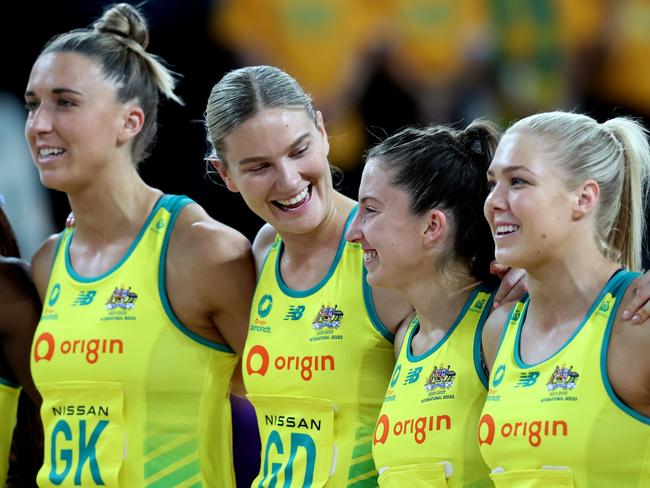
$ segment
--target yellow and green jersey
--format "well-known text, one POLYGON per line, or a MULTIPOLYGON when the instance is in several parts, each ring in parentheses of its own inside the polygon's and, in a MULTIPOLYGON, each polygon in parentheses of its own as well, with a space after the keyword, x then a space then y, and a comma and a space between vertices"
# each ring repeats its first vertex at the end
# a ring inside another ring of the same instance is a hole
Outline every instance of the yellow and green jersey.
POLYGON ((10 451, 16 422, 16 417, 19 397, 21 389, 20 386, 0 377, 0 485, 4 486, 7 477, 10 451))
POLYGON ((609 340, 619 305, 631 281, 639 275, 621 270, 605 286, 573 335, 560 350, 547 359, 537 364, 526 364, 520 356, 521 331, 529 302, 528 297, 517 303, 511 312, 489 381, 489 391, 478 429, 478 439, 483 457, 492 469, 492 477, 497 487, 626 487, 650 487, 650 420, 622 403, 613 390, 607 374, 607 355, 609 340))
POLYGON ((370 289, 366 283, 362 247, 358 244, 346 242, 342 234, 337 253, 325 278, 310 289, 299 291, 288 288, 280 274, 280 260, 283 248, 282 241, 277 237, 267 256, 260 275, 251 312, 249 332, 244 353, 243 373, 248 396, 255 408, 262 442, 261 469, 252 486, 256 488, 286 487, 376 487, 377 479, 371 452, 373 430, 393 364, 393 337, 379 321, 374 311, 370 289))
POLYGON ((481 338, 483 326, 491 307, 491 293, 480 287, 474 290, 452 326, 442 339, 427 352, 416 356, 412 351, 412 342, 420 327, 417 317, 410 324, 388 387, 374 433, 373 446, 373 457, 379 473, 379 485, 383 488, 422 487, 481 487, 492 486, 488 469, 481 457, 476 440, 476 429, 487 391, 487 380, 481 356, 481 338))
POLYGON ((75 229, 67 229, 62 236, 55 254, 42 314, 32 347, 31 367, 35 383, 43 398, 41 412, 45 437, 44 464, 38 474, 38 486, 177 487, 235 487, 231 453, 231 419, 229 399, 230 379, 238 358, 227 346, 206 340, 187 329, 172 312, 165 288, 165 267, 168 244, 175 221, 182 208, 191 201, 185 197, 166 195, 159 200, 125 256, 116 266, 100 276, 89 278, 78 275, 71 266, 69 248, 75 229))

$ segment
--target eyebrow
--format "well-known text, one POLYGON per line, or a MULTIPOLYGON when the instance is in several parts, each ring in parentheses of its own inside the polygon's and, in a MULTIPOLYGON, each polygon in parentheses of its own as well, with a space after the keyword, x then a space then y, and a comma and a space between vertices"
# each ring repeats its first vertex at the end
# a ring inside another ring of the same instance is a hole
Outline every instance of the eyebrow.
POLYGON ((380 203, 380 200, 379 200, 375 197, 371 195, 372 196, 365 196, 359 199, 359 203, 361 204, 365 204, 368 202, 375 202, 380 203))
MULTIPOLYGON (((509 166, 505 167, 502 171, 502 173, 507 174, 517 171, 521 170, 526 172, 532 175, 536 176, 536 174, 532 171, 526 167, 522 165, 512 165, 514 166, 509 166)), ((494 173, 490 168, 489 170, 488 168, 487 175, 492 176, 494 175, 494 173)))
MULTIPOLYGON (((306 132, 295 139, 293 143, 288 146, 289 151, 294 149, 311 136, 311 132, 306 132)), ((248 157, 241 160, 238 163, 240 166, 269 159, 265 156, 251 156, 253 157, 248 157)))
MULTIPOLYGON (((50 91, 54 94, 57 95, 66 93, 70 93, 79 95, 83 95, 82 93, 76 90, 71 89, 67 88, 55 88, 50 91)), ((35 92, 31 90, 29 90, 25 92, 25 97, 28 97, 35 96, 35 92)))

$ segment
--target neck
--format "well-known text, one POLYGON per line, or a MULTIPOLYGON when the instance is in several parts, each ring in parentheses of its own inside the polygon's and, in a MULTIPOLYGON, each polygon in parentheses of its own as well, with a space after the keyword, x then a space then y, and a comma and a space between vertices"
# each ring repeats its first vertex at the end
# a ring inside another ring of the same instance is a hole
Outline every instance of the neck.
POLYGON ((314 256, 318 256, 320 261, 325 258, 321 255, 319 257, 319 250, 332 248, 337 249, 341 238, 344 231, 346 222, 350 212, 354 206, 356 202, 334 191, 333 202, 331 208, 327 215, 317 227, 308 233, 300 234, 280 233, 284 247, 284 254, 290 257, 292 261, 300 262, 314 256))
POLYGON ((146 185, 132 166, 132 174, 123 175, 119 178, 100 181, 90 187, 68 195, 70 205, 75 217, 75 240, 91 246, 101 246, 109 242, 136 235, 160 196, 161 192, 146 185))
POLYGON ((450 329, 477 284, 477 280, 470 275, 468 270, 462 270, 455 272, 438 273, 430 272, 412 280, 412 284, 408 289, 400 290, 405 297, 414 308, 419 318, 421 331, 425 333, 435 330, 441 330, 445 332, 450 329))
POLYGON ((621 266, 610 261, 602 255, 594 244, 586 247, 575 246, 575 252, 569 254, 565 253, 559 258, 550 260, 536 267, 527 269, 530 300, 530 306, 527 316, 537 328, 552 329, 563 324, 581 320, 611 276, 621 266))

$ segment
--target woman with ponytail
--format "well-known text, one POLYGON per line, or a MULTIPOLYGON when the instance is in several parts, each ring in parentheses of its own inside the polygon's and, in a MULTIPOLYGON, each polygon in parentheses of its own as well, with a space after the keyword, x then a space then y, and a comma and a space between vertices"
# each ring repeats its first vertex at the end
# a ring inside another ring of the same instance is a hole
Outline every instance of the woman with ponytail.
POLYGON ((480 455, 475 437, 480 412, 487 393, 487 378, 480 347, 483 325, 491 310, 498 279, 489 272, 495 254, 488 227, 481 212, 487 192, 486 172, 501 134, 491 123, 476 120, 463 131, 446 127, 406 128, 369 150, 359 189, 359 210, 347 233, 347 239, 360 244, 363 249, 368 283, 374 287, 390 288, 403 296, 416 310, 400 325, 395 342, 396 363, 373 436, 373 458, 379 473, 379 485, 383 487, 437 487, 490 486, 489 472, 480 455))
POLYGON ((498 262, 527 270, 529 295, 512 306, 497 310, 486 323, 483 346, 491 372, 488 397, 479 423, 478 441, 497 487, 598 486, 643 487, 650 486, 650 328, 634 324, 641 319, 633 310, 641 262, 645 202, 650 154, 646 131, 638 122, 618 117, 601 124, 582 114, 556 112, 533 115, 514 124, 503 136, 488 173, 490 192, 484 208, 493 234, 498 262))
POLYGON ((255 274, 249 243, 241 234, 211 219, 205 211, 185 196, 166 195, 145 183, 136 170, 154 140, 159 94, 180 103, 174 92, 174 77, 156 57, 147 52, 148 27, 137 9, 125 3, 111 6, 92 27, 61 34, 47 44, 33 65, 25 95, 27 109, 26 136, 42 182, 49 188, 66 192, 76 224, 46 241, 32 261, 34 279, 44 306, 33 344, 31 364, 34 381, 43 398, 42 416, 45 438, 45 462, 38 475, 39 486, 234 486, 229 395, 231 377, 244 343, 255 274))
POLYGON ((19 249, 13 230, 4 212, 0 206, 0 300, 0 485, 11 487, 28 487, 35 486, 35 465, 42 457, 41 435, 38 419, 37 408, 40 404, 40 397, 34 386, 29 369, 29 353, 40 310, 40 301, 30 278, 28 265, 19 259, 19 249), (11 473, 7 480, 10 445, 12 454, 11 473), (18 425, 14 434, 18 411, 18 425), (12 435, 14 440, 12 447, 12 435))

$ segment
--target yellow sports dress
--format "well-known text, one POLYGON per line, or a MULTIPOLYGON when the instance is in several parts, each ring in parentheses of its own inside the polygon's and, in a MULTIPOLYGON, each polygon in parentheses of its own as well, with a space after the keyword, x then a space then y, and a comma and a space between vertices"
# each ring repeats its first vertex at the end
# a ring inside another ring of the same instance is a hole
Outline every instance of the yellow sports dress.
POLYGON ((491 307, 491 294, 481 286, 473 292, 452 326, 443 338, 425 354, 415 355, 412 351, 412 341, 420 326, 416 317, 409 326, 384 401, 375 430, 373 442, 373 457, 379 473, 379 484, 382 488, 479 487, 492 486, 488 469, 481 457, 476 440, 476 429, 487 391, 487 380, 481 357, 481 338, 483 326, 491 307))
POLYGON ((346 242, 342 234, 337 254, 326 277, 312 288, 302 291, 291 290, 283 281, 278 267, 284 244, 277 237, 262 268, 254 298, 243 362, 243 373, 249 399, 255 408, 262 442, 261 469, 252 486, 256 488, 339 487, 376 487, 377 479, 371 453, 373 430, 393 364, 392 336, 381 324, 375 314, 363 264, 363 251, 359 244, 346 242))
POLYGON ((560 350, 544 361, 533 365, 524 363, 520 356, 520 336, 529 300, 525 299, 516 304, 510 316, 490 379, 488 397, 479 423, 478 438, 482 455, 493 472, 492 476, 497 487, 537 488, 546 487, 625 488, 650 486, 650 419, 624 405, 612 389, 607 372, 607 351, 612 327, 622 298, 630 282, 638 275, 620 270, 605 286, 575 333, 560 350))
POLYGON ((89 278, 78 275, 71 267, 69 249, 75 229, 67 229, 60 240, 54 259, 43 310, 32 347, 31 367, 35 383, 43 398, 41 411, 45 437, 44 464, 38 474, 38 486, 175 487, 235 487, 231 451, 232 440, 229 395, 230 379, 238 358, 227 346, 206 340, 183 326, 171 309, 165 289, 165 265, 168 245, 174 223, 181 209, 191 201, 185 197, 166 195, 159 200, 125 256, 115 267, 100 276, 89 278))
POLYGON ((0 377, 0 485, 4 486, 8 471, 9 456, 16 420, 17 409, 20 392, 20 386, 0 377))

